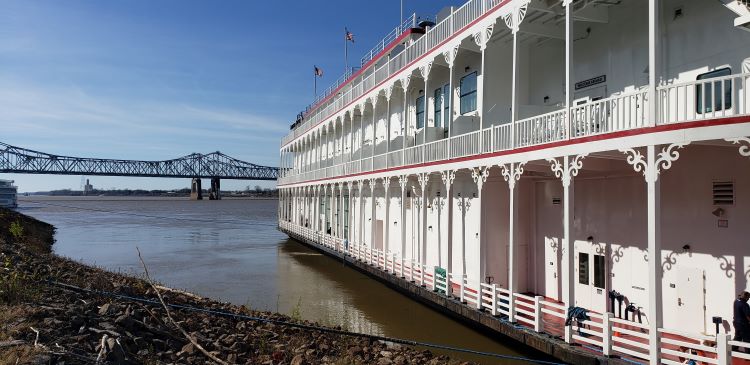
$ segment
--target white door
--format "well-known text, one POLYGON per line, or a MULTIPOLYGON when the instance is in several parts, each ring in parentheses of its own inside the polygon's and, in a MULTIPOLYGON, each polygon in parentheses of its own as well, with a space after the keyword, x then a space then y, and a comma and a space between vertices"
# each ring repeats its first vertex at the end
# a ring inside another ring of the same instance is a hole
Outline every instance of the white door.
POLYGON ((607 283, 608 267, 606 257, 603 252, 596 251, 598 246, 586 241, 577 241, 574 246, 574 261, 575 299, 576 306, 585 308, 600 313, 606 312, 607 300, 608 296, 607 291, 607 283))
POLYGON ((558 237, 544 237, 544 251, 545 249, 544 270, 545 274, 544 279, 544 292, 546 296, 559 300, 563 299, 559 295, 559 286, 558 284, 560 280, 559 275, 560 275, 559 266, 559 252, 561 243, 558 237))
POLYGON ((677 301, 676 306, 680 320, 677 323, 678 329, 690 333, 701 333, 705 332, 705 282, 703 270, 696 268, 687 267, 678 269, 677 290, 677 301))

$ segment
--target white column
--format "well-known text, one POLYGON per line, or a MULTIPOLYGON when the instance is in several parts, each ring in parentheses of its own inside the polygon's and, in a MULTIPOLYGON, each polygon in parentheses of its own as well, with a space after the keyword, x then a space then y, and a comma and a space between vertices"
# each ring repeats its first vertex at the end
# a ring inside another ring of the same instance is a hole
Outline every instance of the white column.
POLYGON ((384 237, 383 252, 385 253, 389 252, 390 246, 389 242, 390 220, 390 216, 389 212, 390 208, 390 185, 391 181, 390 177, 383 177, 384 190, 385 204, 384 203, 385 209, 384 232, 384 237))
POLYGON ((452 287, 450 283, 450 274, 453 270, 453 261, 452 257, 453 253, 453 192, 452 188, 455 177, 455 171, 449 170, 442 173, 441 177, 446 189, 446 199, 448 208, 447 211, 447 244, 446 251, 447 249, 447 255, 445 263, 445 267, 447 274, 447 295, 450 296, 452 292, 452 287))
POLYGON ((376 218, 376 203, 375 192, 377 181, 378 180, 373 178, 369 180, 370 187, 371 193, 371 217, 370 228, 371 232, 370 243, 370 248, 375 248, 376 218))
POLYGON ((660 68, 661 67, 659 50, 660 44, 660 6, 661 2, 657 0, 649 0, 648 4, 649 14, 649 78, 648 101, 649 107, 648 111, 650 120, 649 121, 652 126, 657 124, 658 113, 656 94, 656 90, 660 68))
POLYGON ((340 184, 339 193, 338 216, 339 217, 338 222, 338 237, 343 239, 344 235, 344 196, 343 192, 344 188, 344 184, 343 182, 340 184))
POLYGON ((512 126, 511 135, 511 146, 516 148, 517 144, 516 137, 516 133, 517 129, 516 124, 518 112, 517 91, 518 66, 517 55, 517 33, 515 30, 513 33, 513 51, 512 74, 512 81, 511 88, 512 86, 511 105, 511 122, 512 126))
MULTIPOLYGON (((518 291, 518 275, 515 271, 518 266, 516 260, 517 256, 516 252, 517 250, 516 233, 516 224, 518 217, 518 208, 516 202, 518 195, 518 189, 515 188, 515 180, 511 180, 509 183, 509 224, 508 228, 509 234, 508 240, 509 244, 508 259, 509 274, 508 279, 509 290, 512 295, 518 291)), ((515 305, 509 305, 509 322, 515 322, 515 305)), ((511 170, 515 167, 511 164, 511 170)), ((512 303, 515 300, 511 299, 512 303)))
POLYGON ((573 90, 573 62, 573 50, 574 36, 573 34, 574 22, 571 15, 571 6, 569 6, 572 0, 566 0, 562 3, 565 7, 565 38, 566 56, 565 93, 566 119, 567 123, 565 129, 567 138, 569 139, 571 135, 572 124, 571 113, 573 90))
POLYGON ((359 240, 358 244, 362 245, 364 244, 363 240, 364 236, 363 232, 365 228, 364 216, 364 180, 358 180, 359 194, 359 200, 360 210, 359 208, 360 218, 359 240))
POLYGON ((475 270, 477 270, 477 288, 480 298, 477 302, 477 309, 481 309, 481 285, 486 269, 486 264, 483 252, 485 245, 485 235, 483 234, 485 215, 482 210, 482 196, 483 186, 489 174, 489 167, 481 167, 479 168, 472 169, 472 177, 477 186, 477 191, 476 208, 480 215, 479 226, 477 230, 477 241, 478 243, 476 252, 474 254, 477 264, 475 270))
MULTIPOLYGON (((405 258, 406 246, 406 191, 408 187, 408 175, 403 175, 399 177, 399 182, 401 189, 401 219, 400 223, 401 227, 401 258, 405 258)), ((402 271, 403 273, 403 266, 402 271)))
POLYGON ((654 145, 648 145, 647 150, 647 166, 652 168, 646 168, 647 198, 647 225, 649 288, 648 311, 650 364, 655 365, 660 364, 660 335, 658 330, 662 325, 662 300, 661 296, 662 282, 660 222, 660 183, 658 179, 658 170, 656 164, 657 157, 654 145))
MULTIPOLYGON (((563 187, 563 228, 562 251, 562 297, 565 307, 568 308, 575 305, 574 278, 573 272, 574 268, 573 245, 572 238, 574 211, 574 181, 569 174, 569 158, 566 154, 563 159, 564 168, 563 187)), ((572 341, 572 331, 570 326, 565 326, 564 340, 570 344, 572 341)))
POLYGON ((430 176, 429 173, 425 173, 418 175, 421 191, 422 196, 421 213, 421 229, 420 256, 419 260, 422 265, 426 264, 426 256, 427 244, 426 240, 427 226, 427 198, 428 200, 427 192, 427 188, 430 176))

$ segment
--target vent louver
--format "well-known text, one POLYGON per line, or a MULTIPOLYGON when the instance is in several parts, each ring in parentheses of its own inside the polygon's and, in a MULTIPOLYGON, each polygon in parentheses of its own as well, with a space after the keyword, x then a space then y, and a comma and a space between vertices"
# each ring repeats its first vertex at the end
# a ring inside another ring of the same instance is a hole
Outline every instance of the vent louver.
POLYGON ((713 205, 734 205, 734 186, 733 182, 729 181, 713 181, 713 205))

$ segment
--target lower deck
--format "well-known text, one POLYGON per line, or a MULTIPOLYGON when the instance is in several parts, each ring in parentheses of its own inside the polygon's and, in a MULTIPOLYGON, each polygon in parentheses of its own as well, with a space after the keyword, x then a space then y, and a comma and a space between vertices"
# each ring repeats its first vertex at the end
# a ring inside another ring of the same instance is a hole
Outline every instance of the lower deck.
POLYGON ((680 348, 696 350, 695 359, 706 363, 727 364, 730 358, 745 359, 747 355, 731 349, 732 303, 737 293, 747 289, 750 281, 750 255, 746 237, 750 236, 750 205, 746 200, 750 192, 750 121, 727 124, 719 120, 712 124, 686 129, 608 139, 402 170, 384 171, 351 179, 341 178, 282 188, 281 227, 374 264, 385 271, 454 296, 467 305, 553 335, 561 335, 566 342, 586 344, 607 355, 615 353, 647 361, 655 352, 663 364, 678 360, 680 348), (580 333, 562 325, 568 306, 586 309, 591 319, 580 333))

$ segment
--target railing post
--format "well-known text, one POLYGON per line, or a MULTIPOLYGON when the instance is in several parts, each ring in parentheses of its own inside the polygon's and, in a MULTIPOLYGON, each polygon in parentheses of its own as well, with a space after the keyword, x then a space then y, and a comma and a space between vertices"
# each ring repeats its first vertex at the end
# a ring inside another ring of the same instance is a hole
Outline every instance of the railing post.
POLYGON ((717 362, 718 365, 728 365, 732 364, 731 346, 729 346, 730 334, 716 334, 717 362))
POLYGON ((603 320, 602 333, 602 338, 603 342, 602 352, 604 356, 610 356, 612 351, 612 324, 611 319, 613 314, 609 312, 605 312, 602 316, 603 320))
POLYGON ((462 274, 460 278, 459 294, 459 298, 461 303, 465 303, 465 299, 464 297, 465 291, 464 278, 462 274))
POLYGON ((508 315, 508 321, 512 323, 516 323, 515 316, 515 293, 511 291, 512 292, 509 292, 508 315))
POLYGON ((403 252, 402 255, 400 258, 400 274, 401 278, 405 278, 404 271, 405 270, 404 265, 404 263, 403 252))
POLYGON ((497 284, 492 283, 494 284, 491 284, 491 312, 492 316, 496 316, 498 315, 497 304, 497 284))
POLYGON ((425 286, 424 277, 424 267, 420 264, 419 263, 420 275, 420 284, 421 286, 425 286))
MULTIPOLYGON (((534 330, 539 333, 543 331, 543 319, 542 304, 542 300, 545 298, 541 296, 534 296, 534 311, 535 315, 534 322, 534 330)), ((606 345, 606 339, 605 342, 606 345)))
POLYGON ((476 306, 477 310, 481 310, 482 308, 482 291, 481 280, 477 280, 476 302, 476 306))

